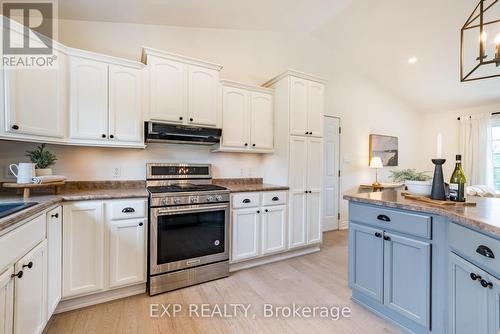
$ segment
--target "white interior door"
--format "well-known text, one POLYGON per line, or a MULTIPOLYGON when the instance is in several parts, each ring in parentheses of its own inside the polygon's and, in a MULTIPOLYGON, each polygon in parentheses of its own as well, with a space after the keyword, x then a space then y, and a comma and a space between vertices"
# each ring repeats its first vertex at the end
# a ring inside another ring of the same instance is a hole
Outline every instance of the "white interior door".
POLYGON ((323 225, 322 227, 323 231, 333 230, 337 230, 339 227, 338 215, 339 211, 339 172, 340 168, 339 164, 340 138, 339 130, 340 126, 340 119, 326 116, 324 120, 324 153, 323 202, 322 219, 323 225))

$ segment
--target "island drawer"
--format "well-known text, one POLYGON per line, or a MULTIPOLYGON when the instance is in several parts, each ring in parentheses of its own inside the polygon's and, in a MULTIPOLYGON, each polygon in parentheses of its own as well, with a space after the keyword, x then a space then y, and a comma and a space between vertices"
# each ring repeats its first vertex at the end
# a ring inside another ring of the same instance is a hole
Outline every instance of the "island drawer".
POLYGON ((449 230, 449 245, 453 251, 477 264, 482 269, 496 275, 498 277, 500 274, 500 241, 494 238, 472 230, 454 223, 450 223, 448 228, 449 230))
POLYGON ((232 202, 232 207, 234 208, 238 208, 255 207, 260 206, 260 192, 251 192, 247 193, 238 193, 233 195, 232 202))
POLYGON ((431 238, 432 221, 432 217, 428 215, 410 212, 406 212, 390 209, 354 203, 351 203, 349 213, 350 221, 371 225, 381 229, 394 231, 425 238, 431 238))

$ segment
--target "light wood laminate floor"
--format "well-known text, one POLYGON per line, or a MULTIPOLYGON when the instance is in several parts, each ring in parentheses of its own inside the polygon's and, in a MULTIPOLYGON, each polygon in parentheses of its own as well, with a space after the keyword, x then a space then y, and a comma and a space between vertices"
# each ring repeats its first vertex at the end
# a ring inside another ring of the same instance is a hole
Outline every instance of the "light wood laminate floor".
POLYGON ((95 333, 138 333, 142 334, 157 333, 267 333, 271 334, 284 333, 403 333, 400 329, 351 301, 351 292, 347 285, 347 231, 325 233, 321 252, 236 272, 227 278, 151 297, 145 294, 135 296, 56 315, 51 320, 46 330, 49 334, 62 333, 66 334, 95 333), (320 318, 264 318, 263 305, 267 304, 291 306, 295 304, 301 306, 347 306, 351 308, 351 317, 335 320, 320 318), (190 303, 200 304, 205 303, 213 304, 234 303, 252 304, 247 318, 241 310, 234 318, 201 318, 188 316, 188 308, 190 303), (184 310, 175 317, 150 318, 150 307, 151 303, 166 304, 180 303, 184 310))

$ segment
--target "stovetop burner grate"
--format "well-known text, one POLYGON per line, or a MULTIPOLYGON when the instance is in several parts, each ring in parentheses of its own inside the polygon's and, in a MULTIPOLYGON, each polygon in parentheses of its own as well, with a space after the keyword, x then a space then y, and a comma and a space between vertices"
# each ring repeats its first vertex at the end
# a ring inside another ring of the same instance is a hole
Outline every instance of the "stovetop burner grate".
POLYGON ((221 186, 210 184, 202 184, 182 183, 177 184, 173 184, 168 186, 153 186, 146 188, 152 193, 162 193, 183 192, 206 191, 226 190, 227 188, 221 186))

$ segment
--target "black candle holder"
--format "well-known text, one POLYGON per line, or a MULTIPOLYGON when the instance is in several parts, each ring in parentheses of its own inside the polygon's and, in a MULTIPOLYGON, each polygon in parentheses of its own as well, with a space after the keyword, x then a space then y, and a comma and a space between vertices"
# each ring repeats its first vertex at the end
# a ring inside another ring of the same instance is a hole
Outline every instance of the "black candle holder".
POLYGON ((431 159, 435 166, 432 186, 431 199, 436 200, 446 200, 446 196, 442 165, 447 161, 444 159, 431 159))

